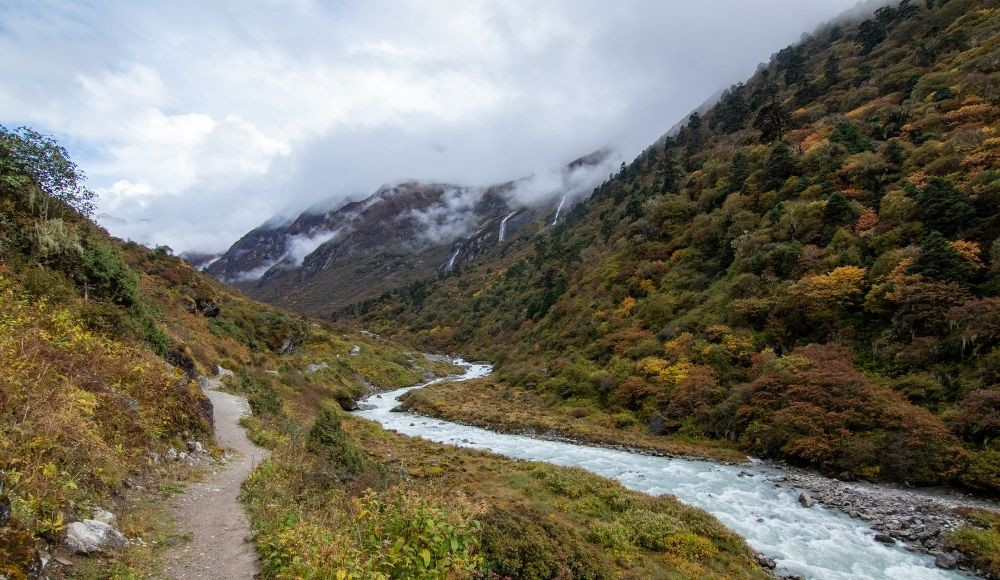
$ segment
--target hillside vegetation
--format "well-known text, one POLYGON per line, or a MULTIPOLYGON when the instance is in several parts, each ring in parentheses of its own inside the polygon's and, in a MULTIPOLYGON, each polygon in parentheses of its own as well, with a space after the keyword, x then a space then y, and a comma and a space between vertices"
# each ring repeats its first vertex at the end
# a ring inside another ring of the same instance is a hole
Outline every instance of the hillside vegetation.
POLYGON ((433 349, 455 349, 495 361, 503 384, 534 391, 534 400, 556 409, 579 409, 576 417, 607 413, 607 426, 641 422, 654 433, 688 441, 722 441, 745 452, 811 466, 843 478, 888 479, 923 485, 953 482, 991 495, 1000 492, 1000 179, 1000 8, 984 0, 926 1, 882 7, 869 20, 828 25, 779 52, 744 83, 733 86, 705 114, 692 114, 676 135, 664 137, 601 186, 559 226, 545 229, 519 260, 475 267, 457 275, 393 292, 342 312, 373 330, 405 337, 433 349))
POLYGON ((244 484, 243 498, 251 520, 264 578, 565 578, 657 577, 766 578, 745 541, 704 512, 669 498, 651 498, 582 471, 525 463, 402 437, 342 413, 363 393, 409 385, 457 370, 451 363, 411 351, 364 331, 358 333, 285 313, 247 299, 193 270, 164 247, 153 249, 113 239, 88 219, 93 196, 83 185, 83 176, 59 144, 28 129, 0 130, 0 369, 0 577, 140 578, 159 575, 162 550, 191 540, 170 523, 169 500, 211 462, 190 463, 175 459, 188 443, 212 440, 212 408, 196 380, 224 366, 226 388, 246 395, 253 413, 243 421, 254 441, 274 451, 244 484), (62 547, 68 523, 90 518, 97 507, 112 510, 129 544, 123 549, 75 556, 62 547))

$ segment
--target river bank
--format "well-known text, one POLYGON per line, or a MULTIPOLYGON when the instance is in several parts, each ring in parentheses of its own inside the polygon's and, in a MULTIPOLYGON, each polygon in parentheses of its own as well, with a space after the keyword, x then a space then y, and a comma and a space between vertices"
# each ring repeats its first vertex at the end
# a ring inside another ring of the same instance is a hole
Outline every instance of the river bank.
MULTIPOLYGON (((895 578, 930 577, 961 577, 960 572, 940 568, 952 564, 946 559, 937 561, 931 552, 937 545, 925 546, 921 536, 930 530, 936 539, 959 524, 961 517, 949 511, 954 507, 940 502, 923 503, 912 513, 888 513, 917 500, 918 491, 898 490, 881 502, 867 499, 865 486, 855 487, 811 474, 761 462, 741 466, 704 461, 659 457, 639 453, 501 433, 405 413, 392 413, 396 399, 412 389, 408 387, 367 400, 368 410, 358 413, 401 433, 444 443, 489 450, 511 457, 578 466, 624 483, 628 487, 654 494, 669 493, 690 504, 706 509, 743 536, 764 556, 775 560, 779 574, 832 578, 883 577, 895 578), (806 509, 798 500, 802 490, 820 504, 806 509), (921 545, 885 543, 882 535, 921 545), (851 517, 851 505, 864 506, 851 517)), ((481 378, 485 369, 481 367, 473 378, 481 378)))

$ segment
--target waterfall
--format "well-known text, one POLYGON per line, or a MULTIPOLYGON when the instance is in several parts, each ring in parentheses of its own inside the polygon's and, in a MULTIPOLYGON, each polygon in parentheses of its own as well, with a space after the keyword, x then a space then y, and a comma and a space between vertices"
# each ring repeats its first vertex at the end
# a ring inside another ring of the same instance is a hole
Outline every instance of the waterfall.
POLYGON ((511 217, 517 213, 516 209, 515 211, 504 217, 500 224, 499 233, 499 242, 503 242, 505 237, 506 223, 511 217))
POLYGON ((564 205, 568 195, 566 192, 562 197, 556 211, 555 216, 551 225, 556 225, 557 222, 562 209, 564 205))
POLYGON ((446 267, 446 271, 450 271, 453 268, 455 260, 460 252, 460 248, 457 248, 454 252, 449 260, 447 265, 446 267))

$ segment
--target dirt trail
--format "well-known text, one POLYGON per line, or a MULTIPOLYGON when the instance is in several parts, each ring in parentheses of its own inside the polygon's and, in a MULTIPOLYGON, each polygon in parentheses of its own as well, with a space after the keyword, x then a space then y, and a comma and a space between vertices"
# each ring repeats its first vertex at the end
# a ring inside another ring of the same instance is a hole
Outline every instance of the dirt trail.
POLYGON ((250 534, 248 520, 238 499, 241 484, 254 468, 268 457, 269 452, 253 444, 238 423, 241 417, 250 413, 246 399, 216 390, 222 382, 217 379, 203 379, 203 388, 213 405, 216 443, 231 452, 232 458, 219 470, 207 476, 205 480, 191 485, 174 501, 173 512, 180 533, 191 533, 191 541, 171 550, 164 558, 164 575, 169 578, 182 579, 209 578, 250 579, 258 572, 257 555, 253 545, 248 541, 250 534))

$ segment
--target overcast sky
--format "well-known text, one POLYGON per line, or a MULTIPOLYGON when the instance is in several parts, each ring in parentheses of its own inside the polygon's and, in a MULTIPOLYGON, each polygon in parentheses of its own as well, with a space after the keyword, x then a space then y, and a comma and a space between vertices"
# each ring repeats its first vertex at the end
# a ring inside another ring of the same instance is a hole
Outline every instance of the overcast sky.
POLYGON ((0 123, 12 128, 24 124, 58 137, 89 176, 89 185, 100 194, 99 221, 117 236, 181 250, 219 250, 276 213, 298 210, 324 199, 360 198, 384 183, 410 178, 476 185, 501 181, 551 169, 609 144, 629 159, 717 90, 749 76, 769 55, 855 4, 855 0, 698 0, 690 3, 662 0, 526 0, 476 1, 288 0, 145 1, 3 0, 0 9, 0 123))

